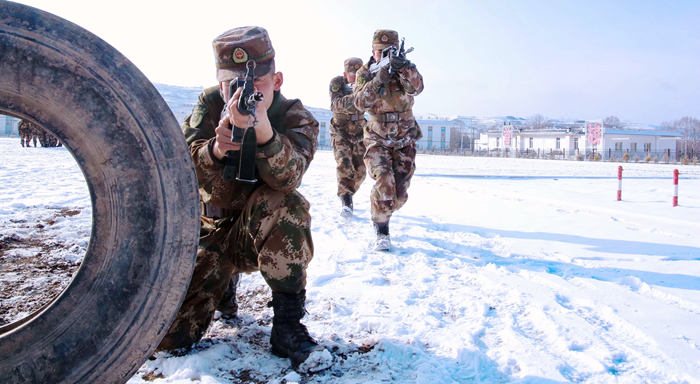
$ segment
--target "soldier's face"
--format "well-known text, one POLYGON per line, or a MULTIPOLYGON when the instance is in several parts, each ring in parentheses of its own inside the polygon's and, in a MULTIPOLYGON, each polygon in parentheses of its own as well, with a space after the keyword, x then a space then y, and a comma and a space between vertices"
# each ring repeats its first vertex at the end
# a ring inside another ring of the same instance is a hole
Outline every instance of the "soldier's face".
MULTIPOLYGON (((254 87, 255 90, 263 93, 265 106, 269 109, 273 101, 274 92, 280 90, 283 83, 283 74, 280 72, 271 73, 255 78, 254 87)), ((220 87, 225 101, 228 102, 230 96, 228 93, 230 81, 220 82, 220 87)))
POLYGON ((345 72, 344 71, 344 75, 346 79, 349 83, 354 83, 356 80, 356 72, 351 73, 345 72))
POLYGON ((375 62, 379 62, 381 60, 382 50, 378 50, 374 49, 372 51, 373 57, 375 61, 375 62))

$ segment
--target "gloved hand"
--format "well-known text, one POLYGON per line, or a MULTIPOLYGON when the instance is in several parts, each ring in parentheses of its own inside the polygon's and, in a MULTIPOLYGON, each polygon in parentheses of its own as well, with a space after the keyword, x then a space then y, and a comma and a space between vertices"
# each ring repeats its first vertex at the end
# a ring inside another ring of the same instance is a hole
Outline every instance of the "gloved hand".
POLYGON ((392 56, 390 60, 390 63, 393 71, 400 71, 407 67, 410 63, 410 61, 404 58, 402 58, 398 56, 392 56))
POLYGON ((384 66, 379 70, 375 76, 374 81, 378 83, 379 85, 387 83, 391 81, 392 77, 393 76, 389 73, 388 66, 384 66))

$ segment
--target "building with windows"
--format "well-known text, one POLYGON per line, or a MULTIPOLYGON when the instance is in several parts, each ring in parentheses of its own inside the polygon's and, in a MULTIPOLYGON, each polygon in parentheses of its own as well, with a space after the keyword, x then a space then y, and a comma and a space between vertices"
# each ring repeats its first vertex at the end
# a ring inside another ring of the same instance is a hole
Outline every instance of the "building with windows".
POLYGON ((497 152, 515 156, 521 154, 552 155, 565 158, 574 158, 580 154, 588 155, 598 152, 602 158, 607 159, 611 157, 620 158, 626 153, 631 157, 636 156, 643 157, 647 154, 661 157, 666 155, 675 160, 676 142, 683 137, 680 133, 668 131, 652 130, 634 130, 610 128, 604 127, 602 121, 597 121, 588 121, 575 127, 551 127, 539 129, 526 129, 516 126, 504 125, 499 129, 481 133, 480 139, 476 141, 476 147, 478 151, 497 152))
POLYGON ((20 119, 4 115, 0 115, 0 137, 19 137, 18 130, 18 126, 20 119))
POLYGON ((332 112, 329 110, 320 108, 308 107, 305 106, 306 109, 310 111, 319 123, 318 149, 330 150, 332 147, 331 139, 329 131, 330 129, 330 123, 332 116, 332 112))
POLYGON ((421 129, 423 136, 420 140, 415 143, 418 150, 441 150, 450 149, 450 133, 453 126, 452 122, 446 119, 432 116, 416 116, 416 120, 421 129))
MULTIPOLYGON (((416 116, 416 120, 421 128, 424 137, 416 143, 418 149, 432 149, 436 150, 445 149, 449 149, 450 143, 450 133, 453 123, 445 119, 430 115, 431 116, 416 116)), ((326 109, 310 107, 305 107, 312 113, 319 123, 318 149, 331 149, 331 140, 329 131, 332 112, 326 109)), ((367 119, 370 117, 365 113, 367 119)))

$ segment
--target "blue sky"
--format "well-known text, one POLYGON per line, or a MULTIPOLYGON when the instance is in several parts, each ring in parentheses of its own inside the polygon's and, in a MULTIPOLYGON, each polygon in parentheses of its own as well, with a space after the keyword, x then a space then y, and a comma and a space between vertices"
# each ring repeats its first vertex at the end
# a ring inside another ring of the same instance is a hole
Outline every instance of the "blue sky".
POLYGON ((215 84, 211 39, 226 30, 241 25, 259 25, 268 29, 277 53, 277 68, 285 74, 283 92, 287 97, 300 98, 306 105, 328 108, 328 84, 331 78, 342 73, 342 61, 351 55, 367 60, 371 53, 371 36, 377 28, 393 28, 416 50, 408 56, 418 67, 425 79, 425 92, 416 98, 415 112, 443 115, 513 116, 528 117, 537 113, 553 118, 597 119, 614 114, 624 121, 655 124, 685 116, 700 117, 700 1, 376 1, 257 1, 258 8, 245 15, 246 3, 203 0, 194 2, 126 0, 102 3, 80 0, 28 0, 20 2, 57 14, 95 33, 125 54, 154 82, 188 86, 207 86, 215 84))

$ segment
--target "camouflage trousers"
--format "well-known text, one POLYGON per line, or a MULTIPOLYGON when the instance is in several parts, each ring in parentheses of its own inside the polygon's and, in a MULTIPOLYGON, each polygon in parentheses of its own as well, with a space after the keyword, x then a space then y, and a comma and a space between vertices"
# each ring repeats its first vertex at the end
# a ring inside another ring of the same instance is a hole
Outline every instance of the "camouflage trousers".
POLYGON ((32 126, 28 121, 22 120, 18 125, 18 131, 21 141, 21 145, 24 147, 29 147, 32 140, 36 148, 37 137, 34 133, 32 126))
POLYGON ((338 190, 337 195, 340 196, 347 194, 354 195, 360 187, 366 177, 366 167, 363 159, 366 149, 361 136, 359 137, 348 134, 336 134, 332 136, 332 144, 337 165, 336 172, 337 176, 338 190))
POLYGON ((36 148, 37 141, 37 137, 35 136, 31 133, 27 134, 28 133, 20 133, 20 137, 21 145, 24 147, 29 147, 33 139, 34 148, 35 146, 36 148))
POLYGON ((407 202, 410 182, 415 170, 415 163, 416 151, 415 142, 411 141, 409 145, 401 148, 393 148, 385 147, 370 139, 365 139, 367 149, 364 160, 369 172, 370 176, 375 182, 370 195, 371 203, 371 217, 373 222, 388 222, 393 212, 401 208, 407 202))
POLYGON ((274 293, 298 293, 306 287, 306 269, 313 256, 313 247, 310 224, 309 204, 303 196, 297 192, 286 193, 274 190, 265 184, 253 192, 239 216, 215 220, 204 216, 201 219, 200 239, 194 272, 183 304, 164 338, 156 350, 170 350, 188 347, 200 340, 207 328, 232 276, 241 272, 260 271, 274 293))

